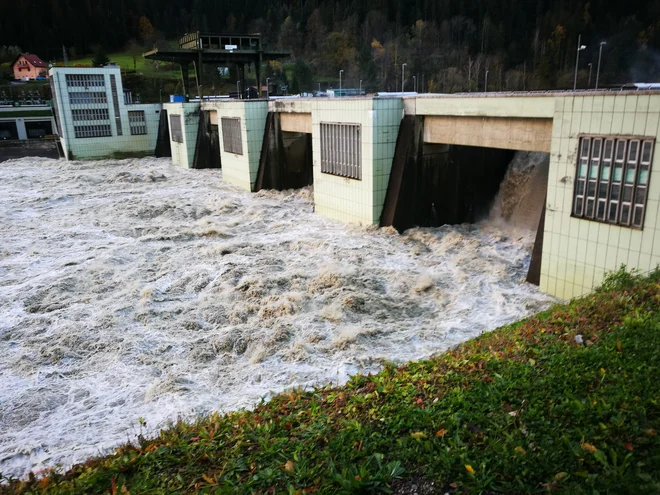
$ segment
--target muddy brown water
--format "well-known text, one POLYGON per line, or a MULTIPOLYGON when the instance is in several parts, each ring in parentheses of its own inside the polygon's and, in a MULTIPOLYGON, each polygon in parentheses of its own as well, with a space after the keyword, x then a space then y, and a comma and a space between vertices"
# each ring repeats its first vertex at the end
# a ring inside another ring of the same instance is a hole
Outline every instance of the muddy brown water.
POLYGON ((524 282, 533 241, 533 231, 488 223, 410 230, 399 236, 394 230, 348 226, 313 213, 312 190, 250 194, 223 182, 220 170, 191 170, 173 167, 169 159, 69 162, 39 158, 24 158, 0 163, 0 473, 21 477, 29 471, 58 465, 65 468, 142 434, 150 435, 177 418, 253 406, 261 398, 285 389, 343 382, 353 373, 378 371, 385 361, 403 362, 431 356, 479 334, 547 308, 553 300, 524 282))

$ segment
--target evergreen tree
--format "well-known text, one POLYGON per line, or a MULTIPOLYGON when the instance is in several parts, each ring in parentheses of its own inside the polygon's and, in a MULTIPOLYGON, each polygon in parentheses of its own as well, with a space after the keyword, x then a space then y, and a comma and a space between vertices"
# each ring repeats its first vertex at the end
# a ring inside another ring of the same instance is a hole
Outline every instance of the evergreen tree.
POLYGON ((94 56, 92 62, 93 67, 102 67, 108 64, 110 61, 105 51, 102 47, 98 47, 95 51, 94 56))

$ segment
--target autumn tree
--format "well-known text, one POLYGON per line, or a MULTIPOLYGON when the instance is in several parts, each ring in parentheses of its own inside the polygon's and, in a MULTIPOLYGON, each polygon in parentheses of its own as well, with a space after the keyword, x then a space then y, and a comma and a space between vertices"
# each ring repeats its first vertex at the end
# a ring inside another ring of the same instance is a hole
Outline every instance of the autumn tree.
POLYGON ((150 20, 145 16, 141 16, 139 20, 139 31, 142 42, 145 47, 151 47, 155 41, 156 37, 156 33, 154 28, 150 20))

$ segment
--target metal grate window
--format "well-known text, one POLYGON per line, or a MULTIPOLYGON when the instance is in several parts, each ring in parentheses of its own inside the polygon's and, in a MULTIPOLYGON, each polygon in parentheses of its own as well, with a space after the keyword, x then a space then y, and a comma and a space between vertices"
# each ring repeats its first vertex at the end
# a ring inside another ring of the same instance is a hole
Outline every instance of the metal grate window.
POLYGON ((122 128, 121 117, 119 109, 119 103, 118 99, 117 90, 116 78, 114 74, 110 74, 110 79, 112 96, 115 119, 115 123, 117 131, 117 135, 120 136, 122 135, 122 128))
POLYGON ((107 97, 105 92, 69 92, 70 105, 97 104, 107 104, 107 97))
POLYGON ((95 108, 91 109, 72 109, 72 121, 90 121, 105 120, 109 120, 109 113, 107 108, 95 108))
POLYGON ((328 123, 321 123, 321 172, 344 177, 360 180, 362 175, 361 162, 361 128, 360 124, 328 123))
POLYGON ((105 82, 103 74, 66 74, 66 81, 67 87, 79 87, 83 88, 98 87, 105 87, 105 82))
POLYGON ((112 136, 112 133, 110 124, 105 124, 101 125, 80 125, 74 126, 74 131, 75 137, 79 139, 88 138, 104 137, 108 137, 112 136))
POLYGON ((128 113, 130 128, 131 135, 143 135, 147 134, 147 129, 145 115, 145 111, 129 111, 128 113))
POLYGON ((243 154, 242 145, 241 126, 241 122, 240 118, 226 118, 221 118, 221 122, 223 141, 223 148, 225 152, 241 155, 243 154))
POLYGON ((177 114, 170 114, 170 127, 171 131, 172 141, 180 143, 183 143, 183 136, 181 120, 181 116, 177 114))
POLYGON ((654 139, 630 137, 591 136, 580 138, 572 216, 641 229, 643 225, 651 163, 654 145, 654 139))

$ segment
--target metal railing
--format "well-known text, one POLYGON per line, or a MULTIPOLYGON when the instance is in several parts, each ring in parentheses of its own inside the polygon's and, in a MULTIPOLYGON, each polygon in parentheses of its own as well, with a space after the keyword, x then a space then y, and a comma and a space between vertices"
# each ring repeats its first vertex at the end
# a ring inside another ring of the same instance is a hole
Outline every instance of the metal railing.
POLYGON ((0 106, 42 106, 48 104, 48 100, 44 99, 42 95, 37 91, 22 91, 15 93, 2 90, 0 93, 0 106))

